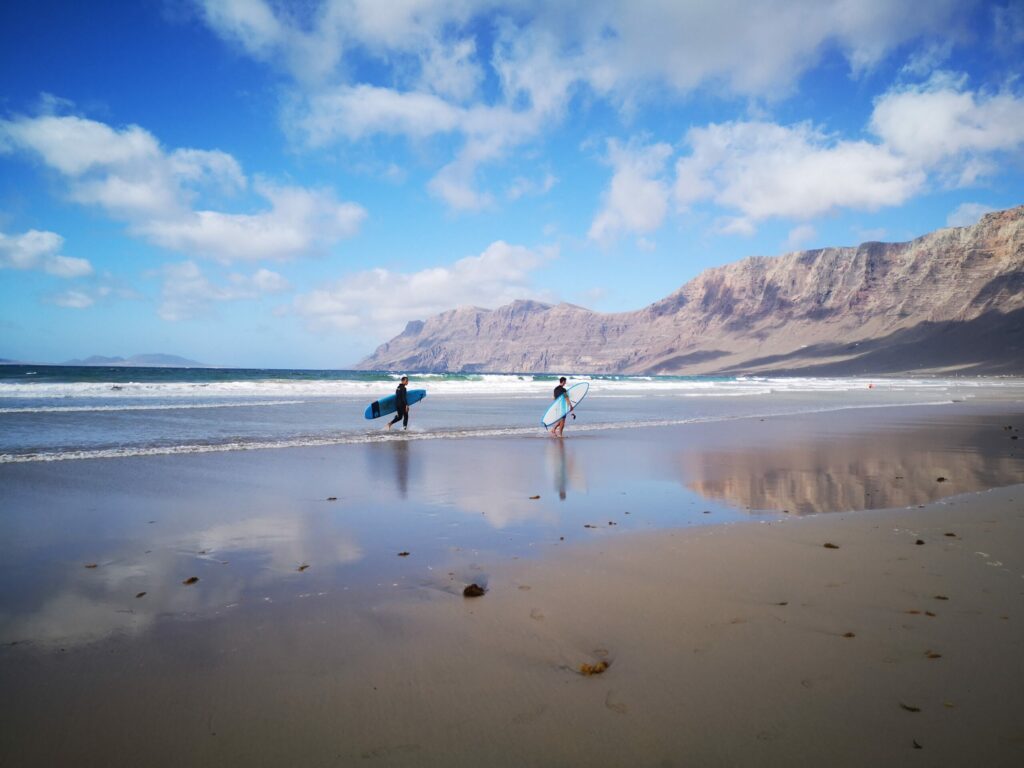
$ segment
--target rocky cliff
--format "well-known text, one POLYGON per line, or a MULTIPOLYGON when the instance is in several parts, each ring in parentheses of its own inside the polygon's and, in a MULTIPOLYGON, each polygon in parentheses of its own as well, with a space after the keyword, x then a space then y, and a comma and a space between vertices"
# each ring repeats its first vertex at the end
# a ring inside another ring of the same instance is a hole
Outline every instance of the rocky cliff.
POLYGON ((465 306, 413 323, 359 365, 363 369, 434 371, 612 372, 667 374, 805 373, 816 374, 893 373, 897 372, 1024 373, 1024 206, 987 215, 973 227, 943 229, 906 243, 865 243, 859 246, 798 252, 776 257, 754 257, 705 271, 671 295, 639 311, 606 315, 568 304, 551 305, 522 300, 493 310, 465 306))

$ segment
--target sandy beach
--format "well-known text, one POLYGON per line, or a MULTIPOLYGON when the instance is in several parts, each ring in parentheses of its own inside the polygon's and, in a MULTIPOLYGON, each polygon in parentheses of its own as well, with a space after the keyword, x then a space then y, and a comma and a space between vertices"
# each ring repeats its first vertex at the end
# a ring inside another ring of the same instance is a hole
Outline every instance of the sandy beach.
POLYGON ((1024 0, 517 1, 499 0, 0 0, 0 768, 1024 768, 1024 0))
POLYGON ((1020 406, 886 409, 569 436, 562 444, 546 438, 413 441, 286 450, 0 466, 4 548, 0 619, 0 755, 6 765, 721 765, 1021 765, 1024 756, 1024 458, 1015 437, 1024 426, 1020 406), (483 598, 464 598, 462 588, 474 582, 487 589, 483 598))

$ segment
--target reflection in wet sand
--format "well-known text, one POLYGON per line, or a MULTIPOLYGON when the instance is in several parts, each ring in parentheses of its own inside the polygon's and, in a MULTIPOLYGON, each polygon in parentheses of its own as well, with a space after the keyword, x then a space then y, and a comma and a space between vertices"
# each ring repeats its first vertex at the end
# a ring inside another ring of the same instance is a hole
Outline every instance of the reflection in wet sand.
POLYGON ((96 568, 85 569, 80 562, 61 563, 58 578, 49 577, 46 598, 31 610, 13 615, 0 612, 0 632, 7 642, 30 640, 43 646, 65 648, 96 642, 115 635, 138 635, 148 630, 160 617, 214 615, 259 590, 278 587, 283 579, 292 577, 301 563, 315 563, 318 569, 329 571, 332 566, 358 562, 364 553, 346 532, 325 529, 321 522, 293 511, 274 516, 264 516, 217 524, 198 531, 171 527, 153 528, 142 549, 138 542, 130 542, 127 547, 103 551, 96 568), (194 588, 182 582, 193 577, 199 579, 194 588))
POLYGON ((451 457, 433 455, 424 463, 428 466, 423 478, 423 495, 429 498, 446 499, 456 508, 498 530, 533 524, 551 525, 558 521, 558 515, 553 509, 530 499, 532 495, 541 494, 540 481, 543 477, 543 456, 537 444, 512 446, 507 450, 501 450, 501 443, 496 441, 493 445, 481 444, 472 457, 469 466, 448 466, 451 457))
POLYGON ((608 535, 638 528, 670 528, 746 517, 743 508, 807 513, 919 505, 949 495, 1024 481, 1024 464, 997 417, 951 417, 894 425, 876 414, 871 422, 864 416, 752 420, 566 440, 496 439, 425 442, 398 441, 316 450, 4 467, 0 484, 0 539, 6 546, 0 566, 0 642, 35 641, 46 647, 92 643, 115 635, 138 636, 165 618, 215 615, 236 604, 295 599, 308 591, 366 588, 414 588, 431 575, 430 568, 462 551, 468 567, 485 551, 492 557, 518 556, 576 535, 608 535), (181 583, 193 575, 201 580, 192 587, 181 583), (396 552, 412 550, 412 558, 396 558, 396 552))
POLYGON ((1024 480, 1024 461, 1013 453, 998 419, 974 419, 935 424, 920 424, 888 428, 881 434, 801 432, 795 419, 785 425, 774 421, 750 427, 750 439, 747 445, 731 445, 710 449, 706 445, 688 447, 675 455, 675 465, 685 486, 705 496, 753 510, 783 510, 797 514, 903 507, 924 504, 951 495, 1017 483, 1024 480), (759 441, 757 428, 774 431, 770 443, 759 441))
POLYGON ((581 465, 577 464, 571 447, 567 445, 567 441, 563 439, 551 441, 547 444, 548 466, 553 482, 554 488, 558 494, 560 500, 566 500, 568 488, 581 493, 586 493, 586 476, 581 465))
POLYGON ((392 451, 392 455, 395 467, 395 475, 396 483, 400 496, 404 499, 408 497, 409 472, 409 460, 410 442, 406 440, 397 440, 391 443, 392 451))

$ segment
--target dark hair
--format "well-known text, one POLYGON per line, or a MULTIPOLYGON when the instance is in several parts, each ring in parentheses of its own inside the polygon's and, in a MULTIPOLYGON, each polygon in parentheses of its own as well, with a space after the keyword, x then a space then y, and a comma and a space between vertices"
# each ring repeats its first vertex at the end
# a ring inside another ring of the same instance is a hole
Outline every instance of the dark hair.
POLYGON ((560 383, 565 383, 566 381, 566 377, 562 376, 559 380, 560 383))

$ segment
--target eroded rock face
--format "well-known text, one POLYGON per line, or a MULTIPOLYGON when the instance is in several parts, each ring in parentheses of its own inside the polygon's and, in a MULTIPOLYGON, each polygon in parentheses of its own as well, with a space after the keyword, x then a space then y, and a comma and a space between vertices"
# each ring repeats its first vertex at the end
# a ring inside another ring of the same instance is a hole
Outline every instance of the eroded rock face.
POLYGON ((520 301, 492 310, 464 306, 421 321, 412 321, 401 334, 378 348, 359 368, 451 372, 465 371, 596 372, 687 374, 782 372, 841 374, 922 371, 974 373, 1024 373, 1024 206, 988 215, 972 227, 942 229, 907 243, 865 243, 855 248, 827 248, 772 257, 753 257, 706 271, 664 299, 636 312, 603 314, 572 305, 520 301))

